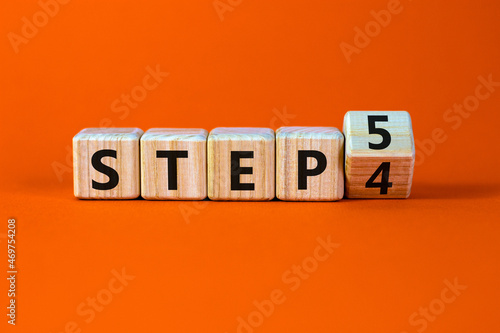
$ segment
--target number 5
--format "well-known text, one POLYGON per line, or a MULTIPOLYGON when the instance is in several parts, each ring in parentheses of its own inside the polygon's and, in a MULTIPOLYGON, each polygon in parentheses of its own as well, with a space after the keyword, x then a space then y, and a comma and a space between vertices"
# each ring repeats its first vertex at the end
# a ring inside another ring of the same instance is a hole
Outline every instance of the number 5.
POLYGON ((368 124, 369 134, 377 134, 381 135, 383 139, 381 143, 376 144, 369 142, 369 149, 380 150, 387 148, 391 142, 391 136, 389 132, 385 129, 381 128, 377 128, 375 123, 378 121, 388 121, 388 115, 368 115, 368 124))

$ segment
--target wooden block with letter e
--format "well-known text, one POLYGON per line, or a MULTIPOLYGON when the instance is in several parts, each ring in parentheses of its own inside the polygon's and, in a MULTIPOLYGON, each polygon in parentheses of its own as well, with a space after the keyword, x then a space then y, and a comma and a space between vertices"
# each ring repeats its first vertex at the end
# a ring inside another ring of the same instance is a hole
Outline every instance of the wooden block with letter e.
POLYGON ((154 128, 147 131, 141 138, 141 196, 146 199, 167 200, 203 200, 206 196, 207 177, 206 170, 206 147, 208 132, 202 129, 158 128, 154 128))
POLYGON ((275 135, 273 130, 268 128, 221 128, 212 129, 208 138, 208 197, 213 200, 272 200, 275 195, 275 135))
POLYGON ((345 189, 347 198, 406 198, 410 195, 415 159, 415 151, 411 120, 409 113, 405 111, 350 111, 344 116, 345 154, 345 189))
POLYGON ((139 141, 143 131, 137 128, 87 128, 78 133, 73 139, 74 183, 74 196, 83 199, 132 199, 140 196, 140 160, 139 141))
POLYGON ((342 199, 344 192, 344 172, 343 157, 344 136, 336 127, 281 127, 276 132, 276 197, 281 200, 304 201, 332 201, 342 199))

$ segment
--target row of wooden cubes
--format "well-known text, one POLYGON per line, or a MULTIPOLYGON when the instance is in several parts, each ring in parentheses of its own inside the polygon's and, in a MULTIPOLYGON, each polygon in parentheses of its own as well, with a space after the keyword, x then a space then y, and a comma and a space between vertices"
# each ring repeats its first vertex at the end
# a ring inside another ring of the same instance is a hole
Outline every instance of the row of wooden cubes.
POLYGON ((412 128, 410 115, 404 111, 349 111, 344 118, 343 133, 334 127, 281 127, 275 132, 268 128, 215 128, 210 133, 202 129, 154 128, 144 132, 137 128, 85 128, 73 138, 74 173, 74 192, 76 197, 84 199, 132 199, 141 196, 145 199, 158 200, 201 200, 207 197, 213 200, 272 200, 275 196, 280 200, 303 201, 333 201, 341 199, 345 196, 351 198, 406 198, 410 194, 415 156, 412 128))

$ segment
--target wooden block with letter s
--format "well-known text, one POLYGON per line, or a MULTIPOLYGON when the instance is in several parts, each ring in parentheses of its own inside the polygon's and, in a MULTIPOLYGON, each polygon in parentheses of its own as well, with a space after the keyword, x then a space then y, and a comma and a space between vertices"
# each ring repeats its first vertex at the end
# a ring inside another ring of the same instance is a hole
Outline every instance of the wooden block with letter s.
POLYGON ((208 197, 213 200, 272 200, 275 195, 275 134, 273 130, 268 128, 228 128, 220 127, 212 130, 208 138, 207 152, 208 156, 208 197))
POLYGON ((88 128, 79 132, 73 139, 74 194, 77 198, 86 199, 133 199, 140 196, 140 158, 139 141, 143 131, 138 128, 88 128))
POLYGON ((343 163, 344 153, 344 136, 336 127, 281 127, 276 132, 276 195, 279 200, 302 201, 333 201, 342 199, 344 192, 344 167, 343 163))
POLYGON ((206 146, 208 133, 205 129, 159 128, 154 128, 147 131, 141 138, 141 195, 144 199, 161 200, 203 200, 207 196, 206 167, 206 146))
POLYGON ((406 198, 410 195, 415 159, 415 151, 411 119, 409 113, 405 111, 350 111, 345 115, 343 130, 345 137, 345 190, 347 198, 406 198))

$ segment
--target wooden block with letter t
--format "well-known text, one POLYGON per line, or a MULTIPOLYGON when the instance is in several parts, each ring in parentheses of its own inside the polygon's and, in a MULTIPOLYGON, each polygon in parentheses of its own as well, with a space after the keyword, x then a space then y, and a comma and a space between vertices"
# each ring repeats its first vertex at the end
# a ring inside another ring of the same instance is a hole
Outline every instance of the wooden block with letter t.
POLYGON ((208 197, 213 200, 272 200, 275 195, 275 135, 273 130, 268 128, 221 128, 213 129, 208 138, 208 197))
POLYGON ((74 196, 83 199, 132 199, 140 196, 140 160, 139 141, 143 131, 137 128, 87 128, 78 133, 73 139, 74 196))
POLYGON ((141 138, 141 194, 143 198, 157 200, 203 200, 206 196, 207 191, 206 157, 206 146, 208 133, 205 129, 159 128, 154 128, 147 131, 141 138))
POLYGON ((410 195, 415 159, 415 151, 411 120, 409 113, 405 111, 350 111, 344 116, 345 154, 345 190, 347 198, 406 198, 410 195))
POLYGON ((343 163, 344 153, 344 136, 336 127, 281 127, 276 132, 276 197, 281 200, 304 201, 333 201, 342 199, 344 192, 344 167, 343 163))

